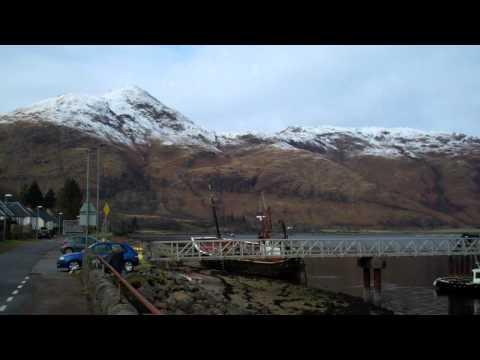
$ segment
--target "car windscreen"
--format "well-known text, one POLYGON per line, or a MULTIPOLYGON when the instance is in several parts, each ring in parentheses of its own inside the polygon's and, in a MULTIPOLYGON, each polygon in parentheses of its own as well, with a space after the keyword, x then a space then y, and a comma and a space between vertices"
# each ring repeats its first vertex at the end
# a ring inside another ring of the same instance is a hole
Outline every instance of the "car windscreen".
MULTIPOLYGON (((78 243, 81 244, 85 244, 85 236, 78 236, 73 238, 72 237, 72 242, 78 243)), ((92 237, 88 237, 88 243, 91 244, 97 242, 97 239, 92 237)))
POLYGON ((110 252, 111 250, 111 246, 108 244, 99 244, 97 245, 92 247, 93 253, 96 254, 105 254, 110 252))
POLYGON ((114 243, 112 245, 111 243, 112 249, 113 251, 117 250, 126 251, 125 247, 120 244, 114 243))

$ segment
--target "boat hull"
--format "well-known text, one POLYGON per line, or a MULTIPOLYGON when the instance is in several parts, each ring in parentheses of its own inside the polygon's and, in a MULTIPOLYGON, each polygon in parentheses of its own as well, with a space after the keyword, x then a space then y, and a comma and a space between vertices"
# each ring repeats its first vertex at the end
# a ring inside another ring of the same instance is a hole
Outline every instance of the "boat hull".
POLYGON ((474 284, 471 277, 442 277, 444 278, 439 278, 434 281, 434 286, 438 294, 439 293, 459 294, 472 295, 480 295, 480 284, 474 284))
POLYGON ((297 283, 303 281, 304 269, 304 262, 300 259, 258 259, 254 260, 215 260, 201 261, 206 267, 227 271, 234 274, 250 276, 259 276, 269 278, 279 279, 297 283))

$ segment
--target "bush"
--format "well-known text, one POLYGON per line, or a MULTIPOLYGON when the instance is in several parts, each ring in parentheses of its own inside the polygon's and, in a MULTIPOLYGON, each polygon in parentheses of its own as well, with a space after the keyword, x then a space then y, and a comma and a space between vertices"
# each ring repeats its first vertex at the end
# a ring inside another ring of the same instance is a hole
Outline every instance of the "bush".
POLYGON ((113 223, 112 224, 112 231, 113 235, 118 236, 122 236, 126 235, 130 232, 129 225, 126 220, 118 220, 117 222, 113 223))
POLYGON ((18 225, 16 225, 12 224, 10 230, 10 239, 13 240, 23 240, 35 238, 35 233, 29 228, 18 225))

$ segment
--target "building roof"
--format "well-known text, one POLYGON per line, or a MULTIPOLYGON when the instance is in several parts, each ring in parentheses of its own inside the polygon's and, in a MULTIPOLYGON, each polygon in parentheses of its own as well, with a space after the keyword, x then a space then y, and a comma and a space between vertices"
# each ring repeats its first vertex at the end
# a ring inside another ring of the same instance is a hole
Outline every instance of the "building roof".
POLYGON ((15 217, 15 215, 9 208, 4 201, 0 201, 0 210, 8 217, 15 217))
POLYGON ((17 201, 13 201, 15 202, 6 202, 4 203, 8 208, 14 215, 16 217, 31 217, 30 213, 29 213, 21 203, 17 201))
MULTIPOLYGON (((40 208, 38 212, 39 217, 46 222, 52 221, 56 221, 54 217, 53 217, 49 214, 48 213, 44 208, 40 208)), ((37 211, 35 210, 33 211, 35 215, 34 214, 35 218, 37 215, 37 211)))
POLYGON ((30 217, 34 217, 36 216, 33 211, 34 210, 29 209, 31 208, 25 207, 24 208, 28 213, 30 217))

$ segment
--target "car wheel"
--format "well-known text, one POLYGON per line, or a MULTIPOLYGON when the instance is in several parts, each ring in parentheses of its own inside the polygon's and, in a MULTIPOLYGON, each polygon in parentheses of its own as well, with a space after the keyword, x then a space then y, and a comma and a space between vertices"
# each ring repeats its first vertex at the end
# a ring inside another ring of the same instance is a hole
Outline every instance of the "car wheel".
POLYGON ((66 248, 64 252, 66 254, 72 253, 74 251, 70 248, 66 248))
POLYGON ((68 265, 69 270, 72 271, 76 270, 80 268, 80 263, 77 261, 71 261, 68 265))
POLYGON ((133 271, 133 263, 129 261, 126 261, 124 265, 125 271, 128 272, 129 272, 133 271))

